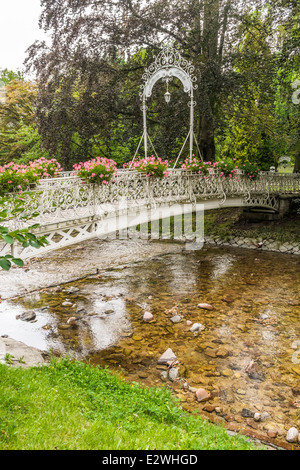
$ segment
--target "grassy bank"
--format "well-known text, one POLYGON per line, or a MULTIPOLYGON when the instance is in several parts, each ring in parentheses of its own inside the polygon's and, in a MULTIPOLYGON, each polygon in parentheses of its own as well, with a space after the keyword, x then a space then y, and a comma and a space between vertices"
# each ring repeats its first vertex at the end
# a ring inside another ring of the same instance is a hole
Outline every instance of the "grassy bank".
POLYGON ((167 389, 147 388, 124 381, 121 377, 114 375, 108 370, 90 366, 80 362, 62 359, 54 361, 47 367, 24 369, 0 365, 0 450, 49 450, 53 449, 66 450, 174 450, 215 450, 219 449, 234 450, 249 450, 253 446, 241 436, 230 437, 223 427, 211 424, 197 416, 189 414, 183 411, 167 389))

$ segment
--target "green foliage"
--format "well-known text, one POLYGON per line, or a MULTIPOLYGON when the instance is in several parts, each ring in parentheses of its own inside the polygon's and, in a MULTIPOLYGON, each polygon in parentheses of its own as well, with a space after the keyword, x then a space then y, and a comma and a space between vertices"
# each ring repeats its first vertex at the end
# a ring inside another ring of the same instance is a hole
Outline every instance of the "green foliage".
POLYGON ((9 163, 0 168, 0 196, 3 196, 8 193, 17 192, 21 192, 29 189, 31 184, 37 183, 41 179, 49 177, 57 176, 62 169, 59 163, 54 159, 48 160, 43 157, 37 160, 31 161, 26 165, 22 165, 12 162, 9 163))
POLYGON ((1 81, 6 84, 7 84, 15 80, 23 80, 23 73, 19 71, 16 72, 8 69, 7 68, 5 69, 0 69, 0 81, 1 81))
POLYGON ((258 167, 256 163, 244 162, 246 163, 242 164, 241 168, 247 176, 253 180, 253 181, 257 179, 258 178, 260 169, 258 167))
MULTIPOLYGON (((24 199, 20 196, 16 196, 11 198, 0 197, 0 242, 2 241, 7 244, 12 246, 16 242, 20 243, 24 248, 31 246, 35 248, 39 248, 48 244, 46 236, 38 237, 31 232, 39 226, 35 224, 27 228, 16 230, 11 230, 6 226, 1 224, 13 219, 17 216, 21 217, 22 220, 28 220, 28 218, 24 212, 24 199)), ((17 258, 10 254, 0 256, 0 268, 1 268, 7 271, 11 268, 13 262, 17 266, 23 266, 24 264, 20 258, 17 258)))
POLYGON ((25 191, 25 190, 29 189, 30 185, 35 183, 39 180, 39 176, 34 174, 33 170, 25 172, 19 173, 18 171, 14 171, 10 169, 12 167, 8 167, 3 171, 0 172, 0 196, 3 196, 8 193, 15 192, 25 191))
POLYGON ((0 161, 5 162, 12 160, 19 162, 17 163, 25 164, 30 161, 42 158, 49 158, 49 152, 42 148, 41 139, 36 127, 32 125, 27 125, 22 122, 21 121, 18 127, 9 127, 1 131, 1 125, 0 128, 0 141, 2 145, 0 152, 0 161))
POLYGON ((48 366, 25 369, 0 365, 0 450, 28 450, 32 449, 45 450, 55 449, 62 450, 140 450, 155 449, 180 450, 253 449, 253 445, 241 436, 230 437, 223 427, 209 423, 198 416, 186 413, 180 408, 180 404, 166 388, 150 388, 123 380, 121 376, 104 369, 68 359, 52 360, 48 366))

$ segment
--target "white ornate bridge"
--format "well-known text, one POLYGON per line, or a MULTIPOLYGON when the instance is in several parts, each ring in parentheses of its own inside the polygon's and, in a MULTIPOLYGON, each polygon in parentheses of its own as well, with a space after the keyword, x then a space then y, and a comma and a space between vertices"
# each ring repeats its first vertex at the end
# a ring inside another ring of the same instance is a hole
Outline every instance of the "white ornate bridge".
POLYGON ((253 181, 241 172, 235 177, 225 179, 217 174, 205 176, 181 170, 172 170, 167 178, 148 177, 134 170, 120 170, 115 178, 107 185, 92 185, 72 176, 66 176, 55 179, 41 180, 37 188, 25 195, 24 213, 9 223, 12 229, 26 226, 21 216, 25 214, 32 218, 26 222, 27 226, 37 223, 41 226, 34 233, 38 235, 46 235, 50 244, 37 250, 32 247, 24 248, 20 245, 0 245, 0 255, 7 254, 12 250, 14 256, 19 256, 24 259, 37 256, 43 253, 87 240, 92 238, 105 236, 141 224, 167 218, 174 215, 228 207, 252 207, 269 209, 276 213, 280 211, 280 199, 289 195, 300 195, 300 176, 296 174, 261 173, 258 179, 253 181))

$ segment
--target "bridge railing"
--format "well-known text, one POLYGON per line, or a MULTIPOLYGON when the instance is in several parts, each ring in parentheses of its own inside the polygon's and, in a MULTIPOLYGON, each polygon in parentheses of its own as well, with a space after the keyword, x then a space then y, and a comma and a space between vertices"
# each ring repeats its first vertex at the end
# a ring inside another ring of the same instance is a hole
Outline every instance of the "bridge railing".
POLYGON ((106 185, 100 185, 90 184, 71 175, 54 179, 42 180, 36 189, 22 195, 24 202, 24 210, 16 220, 9 222, 18 228, 37 222, 43 225, 77 219, 98 216, 107 211, 113 206, 122 203, 131 206, 137 206, 148 203, 152 204, 163 202, 178 202, 214 199, 226 200, 226 198, 238 196, 247 199, 254 195, 300 193, 300 175, 261 173, 257 179, 253 181, 241 172, 235 177, 222 177, 218 174, 202 175, 182 170, 174 170, 165 178, 149 177, 134 170, 122 170, 106 185), (23 222, 25 214, 31 220, 23 222))

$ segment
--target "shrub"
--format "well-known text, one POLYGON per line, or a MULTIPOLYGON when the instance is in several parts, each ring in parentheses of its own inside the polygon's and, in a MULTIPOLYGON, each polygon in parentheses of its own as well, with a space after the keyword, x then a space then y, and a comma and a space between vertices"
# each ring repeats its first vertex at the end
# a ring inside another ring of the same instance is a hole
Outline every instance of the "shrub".
POLYGON ((181 169, 189 171, 196 172, 196 173, 206 175, 213 171, 213 168, 210 162, 203 162, 195 157, 191 160, 190 161, 188 157, 181 166, 181 169))
POLYGON ((234 162, 230 161, 222 161, 220 162, 216 162, 215 167, 215 168, 219 173, 220 176, 226 178, 226 177, 231 178, 236 176, 238 169, 234 162))
POLYGON ((48 160, 45 158, 40 158, 39 160, 31 161, 26 165, 19 164, 12 162, 0 167, 0 196, 3 196, 8 193, 27 190, 31 184, 36 183, 40 179, 57 176, 57 175, 62 169, 59 163, 54 159, 48 160))
POLYGON ((191 159, 193 160, 186 159, 184 163, 181 166, 182 169, 192 171, 201 174, 205 175, 214 174, 218 175, 223 178, 237 178, 238 170, 242 170, 244 174, 253 180, 257 179, 260 171, 256 163, 247 162, 243 164, 238 167, 236 164, 236 159, 232 160, 223 161, 217 162, 203 162, 196 158, 191 159))
POLYGON ((240 168, 242 171, 243 169, 244 174, 250 178, 250 179, 255 180, 257 179, 259 175, 259 171, 260 171, 256 163, 253 163, 247 162, 243 164, 242 164, 240 168))
POLYGON ((76 175, 77 177, 86 179, 89 183, 103 184, 107 184, 111 179, 116 172, 117 174, 117 166, 115 161, 104 157, 98 157, 85 162, 81 162, 73 166, 73 175, 76 175))
MULTIPOLYGON (((170 173, 168 170, 170 164, 168 160, 164 160, 164 162, 161 158, 153 156, 141 158, 140 155, 137 160, 134 161, 131 167, 132 168, 140 172, 145 173, 147 177, 154 176, 161 177, 159 178, 167 177, 170 173)), ((126 168, 130 167, 131 163, 125 163, 122 168, 126 168)))

